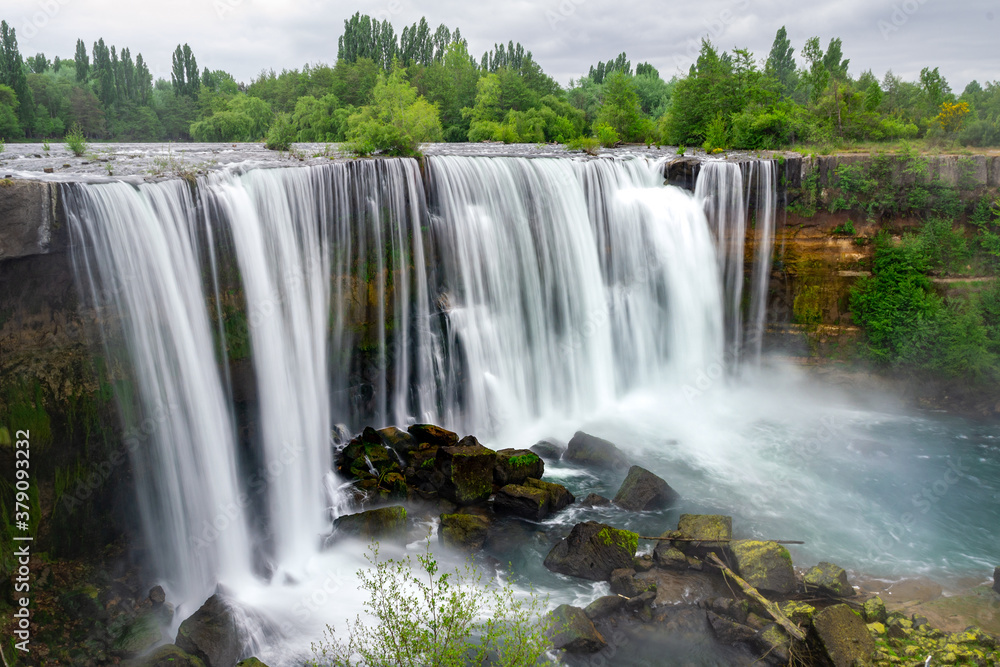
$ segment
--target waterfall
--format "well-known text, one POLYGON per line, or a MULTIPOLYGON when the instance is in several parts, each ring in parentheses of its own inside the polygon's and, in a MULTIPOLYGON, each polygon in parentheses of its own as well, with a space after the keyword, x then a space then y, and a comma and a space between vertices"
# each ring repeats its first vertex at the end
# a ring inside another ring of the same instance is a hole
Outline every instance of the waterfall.
POLYGON ((703 203, 706 216, 713 231, 718 251, 719 272, 724 286, 725 298, 724 312, 726 339, 726 353, 731 369, 738 369, 745 355, 749 355, 748 363, 759 364, 764 330, 775 221, 776 200, 774 163, 770 161, 754 161, 742 163, 715 160, 703 163, 697 178, 694 196, 703 203), (750 295, 745 294, 744 283, 748 227, 751 231, 752 269, 750 295), (743 321, 744 303, 749 296, 749 311, 746 326, 743 321))
MULTIPOLYGON (((662 165, 645 160, 429 157, 423 174, 414 159, 365 160, 303 168, 219 172, 200 179, 194 189, 179 181, 135 186, 120 183, 65 186, 78 280, 98 314, 108 355, 122 344, 140 419, 164 412, 143 447, 132 452, 147 540, 175 600, 202 600, 215 585, 249 577, 276 582, 299 580, 320 547, 338 501, 331 470, 330 424, 343 421, 353 428, 427 421, 490 438, 529 419, 581 419, 628 392, 656 382, 683 385, 721 359, 727 344, 740 343, 746 201, 739 167, 713 162, 702 171, 696 196, 663 184, 662 165), (239 322, 245 323, 247 359, 228 358, 239 322), (237 420, 237 396, 252 407, 250 428, 237 420)), ((773 170, 768 162, 750 182, 756 183, 756 236, 749 326, 762 329, 773 226, 773 170)))

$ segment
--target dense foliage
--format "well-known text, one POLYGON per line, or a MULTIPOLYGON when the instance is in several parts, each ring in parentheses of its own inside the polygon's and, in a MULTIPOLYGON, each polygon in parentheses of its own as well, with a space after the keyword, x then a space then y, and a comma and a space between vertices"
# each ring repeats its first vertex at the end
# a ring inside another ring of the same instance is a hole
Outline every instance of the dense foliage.
POLYGON ((425 18, 397 33, 389 22, 357 13, 345 22, 334 64, 306 64, 301 70, 263 71, 248 83, 237 82, 228 72, 200 67, 190 44, 178 44, 173 54, 170 80, 154 80, 141 54, 97 40, 90 49, 79 39, 71 58, 20 55, 14 29, 0 22, 0 140, 61 138, 76 125, 88 140, 191 140, 217 142, 260 141, 282 146, 294 142, 342 142, 350 138, 374 152, 401 153, 398 118, 390 122, 375 97, 377 87, 392 76, 416 90, 422 116, 434 115, 441 129, 421 136, 447 141, 562 142, 577 146, 637 142, 703 147, 707 150, 775 148, 800 143, 838 144, 920 138, 976 146, 1000 145, 1000 82, 972 83, 956 96, 937 68, 924 68, 917 82, 904 82, 890 71, 881 80, 868 70, 852 78, 840 38, 830 39, 824 51, 818 37, 809 38, 801 48, 799 63, 784 26, 778 30, 769 55, 759 62, 750 51, 721 52, 706 40, 686 76, 665 81, 649 62, 633 66, 625 52, 589 67, 588 74, 562 88, 544 72, 523 44, 499 43, 476 59, 459 30, 442 25, 432 30, 425 18), (360 143, 349 119, 363 117, 365 141, 360 143))

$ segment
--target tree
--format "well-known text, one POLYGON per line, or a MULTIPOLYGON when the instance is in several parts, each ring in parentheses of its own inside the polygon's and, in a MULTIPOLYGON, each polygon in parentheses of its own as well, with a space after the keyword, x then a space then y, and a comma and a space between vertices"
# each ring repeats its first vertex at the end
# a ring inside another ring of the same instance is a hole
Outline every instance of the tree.
POLYGON ((77 83, 85 83, 89 80, 90 61, 85 44, 81 38, 77 40, 74 62, 77 83))
POLYGON ((647 139, 652 130, 652 124, 643 116, 638 95, 632 85, 632 79, 624 69, 616 69, 606 80, 604 102, 597 116, 597 123, 611 126, 623 141, 639 141, 647 139))
POLYGON ((22 138, 24 134, 21 127, 17 114, 18 101, 15 92, 8 86, 0 84, 0 141, 14 140, 22 138))
POLYGON ((765 72, 777 79, 781 86, 783 95, 788 96, 794 91, 796 84, 796 64, 793 56, 794 51, 787 36, 786 27, 782 26, 777 32, 765 65, 765 72))
POLYGON ((441 140, 442 131, 437 107, 418 94, 417 90, 406 81, 404 68, 397 67, 388 76, 381 74, 373 92, 374 103, 363 108, 349 119, 348 139, 354 152, 364 155, 379 153, 390 155, 418 155, 420 143, 441 140))
POLYGON ((849 59, 842 59, 842 43, 840 38, 834 38, 830 40, 826 53, 823 57, 823 66, 833 79, 842 81, 847 79, 849 59))
POLYGON ((366 557, 372 567, 358 572, 362 588, 367 592, 364 605, 378 624, 364 625, 359 618, 347 626, 346 641, 329 626, 322 642, 312 647, 316 665, 343 667, 398 667, 404 665, 435 667, 495 664, 511 667, 533 667, 543 660, 550 645, 546 632, 550 621, 542 619, 543 601, 533 595, 525 599, 518 598, 510 585, 500 586, 488 579, 472 564, 452 572, 443 572, 432 554, 418 555, 415 566, 408 555, 400 560, 380 560, 378 546, 373 544, 366 557))
POLYGON ((117 99, 117 93, 114 68, 112 62, 111 51, 101 37, 93 46, 93 76, 96 81, 97 95, 105 109, 110 109, 117 99))
POLYGON ((18 102, 17 111, 19 121, 23 130, 30 131, 34 124, 35 104, 27 80, 26 69, 17 45, 16 32, 4 21, 0 21, 0 84, 8 86, 13 90, 17 97, 18 102))
POLYGON ((193 99, 197 97, 201 85, 199 72, 196 59, 190 46, 186 42, 183 46, 178 45, 173 53, 172 60, 171 82, 177 95, 183 95, 193 99))

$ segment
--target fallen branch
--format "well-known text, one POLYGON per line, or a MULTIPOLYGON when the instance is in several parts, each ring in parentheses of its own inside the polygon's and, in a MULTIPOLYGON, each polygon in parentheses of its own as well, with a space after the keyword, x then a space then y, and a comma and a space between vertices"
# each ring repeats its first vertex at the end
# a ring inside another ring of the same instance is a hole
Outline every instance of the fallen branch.
POLYGON ((729 568, 713 552, 708 555, 707 560, 714 565, 722 570, 725 575, 735 581, 746 594, 761 604, 768 613, 793 637, 801 641, 805 641, 805 636, 801 629, 787 618, 780 610, 776 604, 763 596, 753 587, 729 568))
MULTIPOLYGON (((638 539, 647 540, 669 541, 690 542, 703 542, 707 543, 722 542, 729 542, 734 541, 730 538, 709 539, 699 538, 687 538, 665 537, 657 537, 639 536, 638 539)), ((785 540, 762 540, 779 544, 787 544, 798 545, 805 544, 805 541, 785 540)))

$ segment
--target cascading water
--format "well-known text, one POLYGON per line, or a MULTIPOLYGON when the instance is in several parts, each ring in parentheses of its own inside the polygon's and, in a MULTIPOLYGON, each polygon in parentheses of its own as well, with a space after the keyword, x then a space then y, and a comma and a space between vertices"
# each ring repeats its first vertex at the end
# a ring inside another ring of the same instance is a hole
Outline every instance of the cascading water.
MULTIPOLYGON (((738 346, 745 216, 742 177, 736 165, 706 168, 697 185, 715 227, 708 226, 699 198, 662 184, 662 166, 648 161, 431 157, 426 162, 426 188, 415 160, 360 161, 299 169, 217 173, 199 180, 197 206, 185 184, 67 186, 79 279, 86 293, 114 293, 113 312, 101 313, 107 346, 118 337, 113 325, 120 318, 143 417, 169 406, 148 447, 134 454, 147 537, 175 599, 199 603, 217 582, 245 592, 244 601, 259 602, 262 590, 310 580, 338 498, 330 479, 330 422, 377 426, 426 420, 497 440, 532 420, 577 421, 638 388, 663 381, 681 387, 723 357, 727 340, 738 346), (212 341, 232 328, 220 304, 223 292, 241 294, 256 404, 256 426, 248 436, 237 428, 221 346, 212 341), (222 267, 239 267, 235 280, 222 267)), ((767 256, 755 262, 750 326, 762 328, 774 208, 760 208, 774 184, 768 162, 757 178, 757 250, 767 256)))

